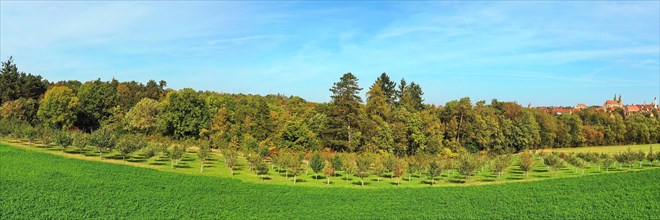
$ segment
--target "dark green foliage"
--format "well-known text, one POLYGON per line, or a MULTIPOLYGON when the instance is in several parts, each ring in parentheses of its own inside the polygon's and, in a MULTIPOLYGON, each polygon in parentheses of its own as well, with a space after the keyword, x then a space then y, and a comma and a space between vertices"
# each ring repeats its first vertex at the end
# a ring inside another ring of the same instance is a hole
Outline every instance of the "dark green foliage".
POLYGON ((395 105, 397 101, 397 97, 396 84, 393 80, 392 82, 390 78, 385 72, 381 74, 377 80, 381 81, 380 87, 381 85, 382 90, 385 95, 387 99, 387 103, 391 105, 395 105))
POLYGON ((411 111, 420 111, 423 107, 423 103, 424 99, 422 97, 424 93, 419 85, 414 82, 411 82, 410 85, 406 85, 405 81, 402 79, 400 86, 399 95, 400 93, 399 100, 399 105, 411 111))
POLYGON ((251 184, 233 179, 180 174, 113 164, 68 159, 52 155, 36 153, 0 145, 1 174, 0 183, 0 208, 3 219, 82 219, 89 218, 174 219, 179 218, 202 219, 228 218, 233 219, 257 218, 261 219, 323 218, 329 216, 341 216, 360 219, 424 218, 435 219, 442 212, 442 218, 459 219, 516 219, 520 218, 539 219, 645 219, 660 215, 660 203, 657 199, 657 180, 660 176, 660 170, 654 169, 643 171, 529 182, 481 186, 428 188, 382 189, 367 190, 344 188, 298 187, 262 184, 251 184), (221 208, 210 204, 222 204, 221 208), (318 204, 326 204, 320 209, 318 204))
POLYGON ((655 158, 657 158, 656 154, 653 152, 653 148, 651 146, 649 149, 649 153, 647 155, 647 157, 646 157, 652 167, 654 164, 652 163, 658 159, 655 158))
POLYGON ((318 179, 318 173, 322 171, 325 165, 324 161, 319 153, 317 151, 312 157, 310 161, 310 165, 312 169, 315 173, 316 175, 316 179, 318 179))
POLYGON ((6 62, 2 62, 2 69, 0 69, 0 106, 5 102, 15 100, 22 98, 37 100, 45 93, 50 84, 49 82, 38 75, 27 74, 19 71, 11 56, 6 62))
POLYGON ((257 163, 256 168, 256 174, 261 176, 262 181, 268 173, 269 169, 269 167, 266 163, 261 160, 257 163))
POLYGON ((324 138, 329 147, 336 151, 353 151, 357 150, 358 140, 356 137, 360 122, 359 117, 360 108, 362 100, 358 93, 363 89, 359 87, 357 80, 358 80, 352 73, 346 73, 341 77, 339 82, 336 82, 330 90, 333 93, 330 111, 328 115, 329 118, 327 128, 324 134, 324 138))
POLYGON ((92 131, 100 128, 102 123, 112 116, 112 108, 117 106, 117 89, 118 81, 114 80, 111 82, 106 82, 96 79, 98 80, 86 82, 77 89, 77 97, 80 103, 79 111, 77 111, 77 119, 75 126, 84 131, 92 131))
POLYGON ((335 155, 331 160, 332 166, 335 170, 339 171, 343 170, 343 164, 342 159, 339 155, 335 155))
POLYGON ((191 89, 184 89, 180 91, 168 94, 169 104, 164 107, 163 120, 165 127, 165 133, 173 136, 176 138, 195 138, 199 137, 201 129, 209 126, 210 122, 209 114, 206 103, 197 92, 191 89))

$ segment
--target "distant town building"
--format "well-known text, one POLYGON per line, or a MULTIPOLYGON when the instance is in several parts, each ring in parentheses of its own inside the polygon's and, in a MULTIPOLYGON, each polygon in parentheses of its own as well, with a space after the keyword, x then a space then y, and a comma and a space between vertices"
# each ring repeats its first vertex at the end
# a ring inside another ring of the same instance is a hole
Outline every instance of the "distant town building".
MULTIPOLYGON (((611 112, 615 112, 620 108, 623 112, 622 113, 626 116, 632 114, 648 114, 652 117, 659 117, 658 112, 660 109, 657 102, 657 98, 656 97, 650 105, 645 102, 643 104, 639 104, 623 105, 621 94, 617 97, 615 94, 614 99, 610 100, 606 100, 602 106, 598 107, 588 107, 586 104, 582 103, 577 104, 575 107, 563 107, 545 106, 535 107, 545 112, 559 115, 564 114, 570 114, 578 112, 585 109, 593 109, 599 111, 611 112)), ((529 104, 527 108, 531 108, 531 104, 529 104)))

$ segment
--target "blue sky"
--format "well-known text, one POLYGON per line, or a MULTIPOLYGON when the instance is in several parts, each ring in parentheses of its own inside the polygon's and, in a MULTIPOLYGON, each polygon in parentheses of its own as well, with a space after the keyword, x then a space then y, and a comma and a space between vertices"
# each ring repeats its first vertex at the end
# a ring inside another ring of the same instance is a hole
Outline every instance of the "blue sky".
POLYGON ((581 102, 590 105, 600 105, 615 94, 623 94, 624 103, 640 103, 660 96, 660 5, 658 1, 636 2, 411 2, 206 2, 32 2, 1 1, 0 6, 0 59, 5 60, 11 55, 22 71, 39 74, 52 81, 75 79, 83 81, 99 78, 108 80, 114 77, 122 81, 134 80, 144 82, 150 79, 165 79, 171 88, 179 89, 184 87, 230 93, 274 94, 298 95, 310 101, 323 102, 330 100, 329 88, 346 72, 355 73, 365 91, 383 71, 397 81, 402 78, 419 83, 423 87, 425 102, 443 105, 447 101, 469 96, 474 100, 513 100, 525 105, 574 105, 581 102))

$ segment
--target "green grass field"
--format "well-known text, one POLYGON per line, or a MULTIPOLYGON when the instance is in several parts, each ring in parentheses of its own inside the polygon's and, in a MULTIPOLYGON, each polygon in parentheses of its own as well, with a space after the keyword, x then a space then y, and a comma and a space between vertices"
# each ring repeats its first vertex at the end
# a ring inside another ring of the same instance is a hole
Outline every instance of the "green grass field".
POLYGON ((40 219, 127 218, 134 219, 203 218, 300 218, 307 219, 330 218, 367 218, 372 219, 395 218, 477 218, 481 219, 504 218, 522 218, 537 219, 541 218, 636 219, 652 219, 660 216, 660 186, 657 181, 660 177, 660 169, 648 169, 640 171, 615 173, 574 178, 561 178, 542 181, 511 183, 485 186, 359 189, 340 187, 333 188, 288 186, 273 184, 255 184, 228 178, 183 174, 109 163, 103 163, 69 158, 0 145, 0 219, 40 219))

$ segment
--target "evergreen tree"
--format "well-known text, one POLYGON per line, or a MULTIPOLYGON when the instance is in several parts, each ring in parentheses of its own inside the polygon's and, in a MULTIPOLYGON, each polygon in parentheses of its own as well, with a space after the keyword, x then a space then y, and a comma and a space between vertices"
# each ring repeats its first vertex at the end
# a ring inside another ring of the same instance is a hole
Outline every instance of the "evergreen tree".
POLYGON ((318 152, 314 154, 310 161, 310 165, 312 169, 315 173, 315 179, 318 179, 318 173, 323 171, 323 169, 325 165, 324 161, 319 153, 318 152))
POLYGON ((359 116, 362 99, 358 94, 361 89, 358 85, 357 79, 352 73, 346 73, 341 77, 339 82, 336 82, 330 90, 333 93, 328 123, 328 127, 326 130, 326 141, 333 150, 338 151, 353 151, 357 150, 359 141, 355 137, 360 125, 359 116))
POLYGON ((390 78, 384 71, 376 81, 380 81, 381 90, 382 90, 387 100, 387 103, 391 105, 395 105, 397 100, 397 98, 396 83, 390 80, 390 78))

